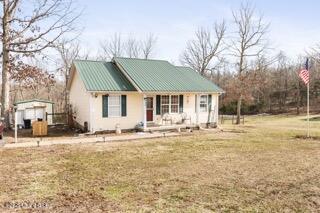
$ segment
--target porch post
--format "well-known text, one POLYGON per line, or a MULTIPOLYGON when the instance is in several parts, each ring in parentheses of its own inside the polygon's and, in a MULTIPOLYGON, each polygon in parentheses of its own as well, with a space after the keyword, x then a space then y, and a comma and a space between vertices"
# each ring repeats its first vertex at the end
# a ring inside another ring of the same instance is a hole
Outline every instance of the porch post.
POLYGON ((142 111, 143 115, 143 129, 145 130, 147 127, 146 111, 146 95, 143 95, 142 103, 143 105, 143 113, 142 111))
POLYGON ((91 95, 89 98, 89 118, 88 131, 92 133, 94 132, 94 121, 93 123, 94 119, 94 103, 93 103, 95 100, 94 101, 95 97, 95 96, 92 92, 91 95))
POLYGON ((195 97, 196 101, 196 124, 199 125, 199 113, 200 103, 199 105, 200 101, 199 98, 200 100, 199 94, 196 94, 196 99, 195 97))

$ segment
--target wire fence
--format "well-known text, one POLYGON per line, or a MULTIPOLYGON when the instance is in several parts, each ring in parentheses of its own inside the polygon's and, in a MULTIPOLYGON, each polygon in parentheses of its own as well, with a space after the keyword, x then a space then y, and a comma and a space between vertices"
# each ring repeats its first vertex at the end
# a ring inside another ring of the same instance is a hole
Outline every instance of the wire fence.
MULTIPOLYGON (((219 119, 221 124, 224 124, 226 120, 227 122, 228 120, 232 122, 232 124, 236 124, 237 120, 237 116, 235 115, 226 115, 223 114, 219 115, 220 119, 219 119)), ((245 120, 245 116, 243 115, 241 115, 240 118, 240 123, 244 124, 245 120)))
POLYGON ((46 120, 50 123, 54 125, 61 124, 68 124, 68 114, 66 113, 46 113, 46 120))

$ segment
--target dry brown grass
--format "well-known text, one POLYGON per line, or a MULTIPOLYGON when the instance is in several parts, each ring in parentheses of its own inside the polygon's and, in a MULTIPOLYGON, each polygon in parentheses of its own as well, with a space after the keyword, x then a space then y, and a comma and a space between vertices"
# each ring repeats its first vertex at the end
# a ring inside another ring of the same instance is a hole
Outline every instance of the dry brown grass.
MULTIPOLYGON (((1 205, 8 201, 23 202, 46 202, 49 206, 47 211, 91 211, 95 212, 116 211, 185 211, 189 212, 218 211, 320 211, 320 141, 299 139, 295 136, 304 134, 305 121, 300 117, 270 117, 251 117, 246 125, 238 127, 226 124, 223 128, 228 131, 212 134, 203 132, 190 136, 108 144, 70 145, 0 151, 0 212, 11 210, 1 205)), ((311 126, 313 136, 320 136, 320 121, 313 121, 311 126)))

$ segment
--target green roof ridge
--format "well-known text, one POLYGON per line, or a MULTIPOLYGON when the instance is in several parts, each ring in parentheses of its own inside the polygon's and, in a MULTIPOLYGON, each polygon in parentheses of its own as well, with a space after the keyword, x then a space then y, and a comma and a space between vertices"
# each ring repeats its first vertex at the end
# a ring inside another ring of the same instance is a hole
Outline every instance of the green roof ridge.
POLYGON ((137 58, 123 57, 115 57, 111 60, 113 61, 115 59, 124 59, 135 60, 150 61, 159 61, 162 62, 160 61, 171 63, 169 61, 162 59, 151 59, 147 58, 149 59, 141 58, 137 58))

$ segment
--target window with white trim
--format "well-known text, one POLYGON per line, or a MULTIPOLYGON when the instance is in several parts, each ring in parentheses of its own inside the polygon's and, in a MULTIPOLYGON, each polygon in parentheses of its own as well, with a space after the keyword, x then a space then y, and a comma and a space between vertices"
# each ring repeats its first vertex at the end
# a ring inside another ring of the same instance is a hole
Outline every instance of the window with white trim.
POLYGON ((161 114, 170 113, 178 113, 179 111, 179 95, 162 95, 161 98, 161 114))
POLYGON ((111 95, 109 96, 108 111, 109 117, 120 117, 121 115, 121 96, 119 95, 111 95))
POLYGON ((168 95, 162 95, 161 98, 161 114, 169 113, 170 99, 169 100, 170 96, 168 95))
POLYGON ((208 110, 208 95, 201 95, 200 98, 200 112, 207 112, 208 110))
POLYGON ((171 106, 171 111, 169 112, 174 113, 178 113, 179 111, 179 96, 177 95, 171 95, 171 104, 170 102, 171 106))

